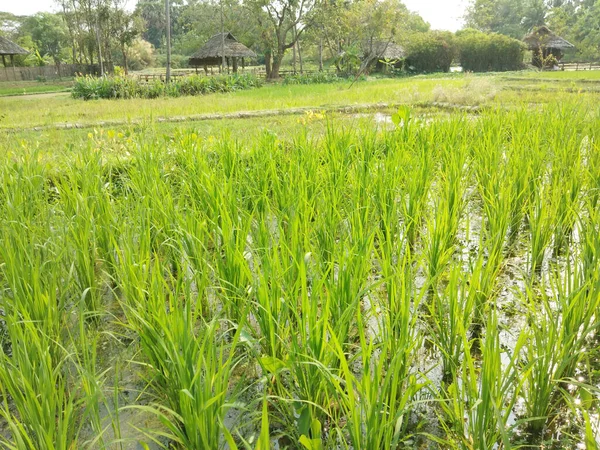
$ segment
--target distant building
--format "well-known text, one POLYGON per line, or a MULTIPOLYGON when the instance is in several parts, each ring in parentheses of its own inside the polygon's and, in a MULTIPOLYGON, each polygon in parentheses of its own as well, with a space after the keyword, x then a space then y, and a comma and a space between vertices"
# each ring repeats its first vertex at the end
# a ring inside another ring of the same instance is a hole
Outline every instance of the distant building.
POLYGON ((554 34, 550 29, 545 26, 535 28, 529 35, 524 38, 524 41, 533 53, 532 64, 540 68, 544 68, 551 67, 559 61, 564 55, 564 50, 573 49, 574 45, 562 38, 554 34))
POLYGON ((244 67, 246 58, 255 58, 256 54, 251 50, 241 43, 230 33, 226 32, 217 34, 211 37, 203 47, 196 53, 189 58, 189 66, 197 68, 202 67, 206 72, 209 66, 220 66, 222 63, 222 57, 225 56, 226 64, 228 68, 231 66, 235 74, 240 64, 244 67))
POLYGON ((29 53, 24 49, 18 45, 7 39, 1 36, 0 37, 0 54, 4 67, 8 66, 7 65, 6 60, 6 56, 9 56, 11 64, 14 66, 14 61, 13 59, 15 55, 25 55, 29 53))
POLYGON ((363 59, 367 60, 375 61, 375 70, 384 72, 391 66, 397 68, 401 68, 406 55, 404 49, 399 45, 392 42, 378 41, 373 41, 375 42, 365 43, 363 50, 363 59))

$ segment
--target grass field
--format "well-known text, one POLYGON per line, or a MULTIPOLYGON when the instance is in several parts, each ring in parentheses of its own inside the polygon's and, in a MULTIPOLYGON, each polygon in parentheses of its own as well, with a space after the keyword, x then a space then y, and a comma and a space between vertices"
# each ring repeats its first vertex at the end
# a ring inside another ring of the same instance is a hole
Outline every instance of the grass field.
POLYGON ((600 383, 600 113, 595 92, 566 89, 563 82, 521 82, 504 78, 532 77, 528 74, 433 77, 364 81, 348 89, 348 85, 268 86, 255 90, 193 98, 84 102, 57 95, 41 102, 27 97, 0 100, 0 448, 33 450, 169 448, 174 449, 421 449, 598 448, 600 383), (281 109, 280 115, 164 123, 157 116, 281 109), (374 104, 378 101, 402 106, 348 113, 323 111, 329 105, 374 104), (55 122, 87 124, 86 129, 53 129, 55 122), (285 113, 291 107, 307 107, 301 114, 285 113), (97 124, 103 120, 124 121, 108 127, 97 124))
POLYGON ((13 96, 44 93, 61 92, 69 90, 72 86, 72 80, 65 79, 60 81, 56 80, 45 82, 31 81, 9 82, 4 82, 0 83, 0 96, 13 96))

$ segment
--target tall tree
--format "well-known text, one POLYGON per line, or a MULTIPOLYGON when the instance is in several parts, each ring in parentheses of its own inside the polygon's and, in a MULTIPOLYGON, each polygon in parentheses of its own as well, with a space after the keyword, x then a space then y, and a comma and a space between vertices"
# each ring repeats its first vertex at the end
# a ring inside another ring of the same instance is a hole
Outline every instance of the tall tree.
POLYGON ((61 17, 55 14, 42 12, 26 18, 19 29, 19 35, 23 36, 30 35, 36 51, 43 57, 50 57, 57 66, 64 60, 69 57, 69 42, 68 31, 61 17))
POLYGON ((272 60, 268 74, 269 79, 279 79, 279 72, 285 53, 295 45, 305 31, 312 25, 313 15, 320 0, 247 0, 245 4, 252 10, 260 26, 269 28, 271 32, 267 36, 272 46, 269 50, 269 56, 272 60))

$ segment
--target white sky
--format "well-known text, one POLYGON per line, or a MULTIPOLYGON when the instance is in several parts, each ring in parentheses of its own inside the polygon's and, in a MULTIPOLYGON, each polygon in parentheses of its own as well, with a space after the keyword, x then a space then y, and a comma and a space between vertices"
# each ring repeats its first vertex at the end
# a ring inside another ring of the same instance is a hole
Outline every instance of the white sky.
MULTIPOLYGON (((453 31, 460 29, 462 25, 462 18, 468 0, 403 0, 409 9, 419 13, 424 19, 430 23, 433 29, 443 29, 453 31)), ((54 0, 0 0, 0 11, 4 11, 19 15, 28 15, 33 14, 39 11, 51 11, 55 12, 57 8, 54 0)), ((135 0, 128 1, 133 4, 135 0)))

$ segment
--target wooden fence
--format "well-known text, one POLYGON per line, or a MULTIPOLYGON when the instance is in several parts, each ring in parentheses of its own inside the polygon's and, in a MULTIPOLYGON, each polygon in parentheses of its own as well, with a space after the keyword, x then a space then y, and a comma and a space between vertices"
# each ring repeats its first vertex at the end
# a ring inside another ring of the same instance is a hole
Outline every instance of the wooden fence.
POLYGON ((581 63, 576 62, 572 63, 560 63, 561 70, 568 71, 572 71, 593 70, 600 70, 600 63, 596 62, 591 63, 587 62, 581 63))
MULTIPOLYGON (((171 78, 174 79, 180 78, 192 75, 203 76, 216 76, 221 74, 218 70, 211 70, 210 67, 208 73, 205 73, 204 70, 178 70, 175 72, 171 73, 171 78)), ((335 70, 331 69, 325 69, 321 71, 317 70, 304 70, 301 72, 298 70, 279 70, 280 77, 284 78, 288 76, 303 74, 308 75, 318 73, 335 73, 335 70)), ((166 77, 166 73, 151 73, 149 74, 136 74, 139 80, 148 82, 150 81, 157 80, 164 81, 166 77)), ((241 74, 250 73, 260 77, 266 77, 266 72, 264 68, 251 68, 249 69, 239 70, 238 73, 241 74)), ((225 72, 228 74, 232 74, 234 72, 225 72)))
POLYGON ((0 82, 5 81, 24 81, 47 80, 73 77, 78 74, 99 74, 98 66, 94 65, 66 64, 62 64, 58 66, 53 65, 25 67, 0 67, 0 82))

